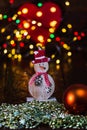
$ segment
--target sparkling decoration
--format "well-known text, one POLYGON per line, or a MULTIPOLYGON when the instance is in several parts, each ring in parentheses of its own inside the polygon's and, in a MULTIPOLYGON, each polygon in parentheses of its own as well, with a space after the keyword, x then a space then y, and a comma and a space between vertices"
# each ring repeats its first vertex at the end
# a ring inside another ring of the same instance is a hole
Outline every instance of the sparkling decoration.
POLYGON ((70 113, 77 114, 85 114, 87 111, 87 86, 83 84, 74 84, 70 86, 66 89, 66 90, 64 94, 64 99, 63 99, 66 109, 68 109, 70 113))
POLYGON ((47 102, 31 101, 33 102, 28 102, 20 104, 14 104, 16 105, 11 104, 7 104, 5 103, 1 104, 0 109, 0 128, 5 127, 3 128, 17 129, 30 128, 35 128, 39 126, 41 125, 39 124, 47 125, 53 129, 60 128, 65 129, 69 128, 78 129, 87 129, 87 116, 79 115, 68 114, 66 109, 65 109, 64 105, 59 103, 56 101, 51 102, 47 102))

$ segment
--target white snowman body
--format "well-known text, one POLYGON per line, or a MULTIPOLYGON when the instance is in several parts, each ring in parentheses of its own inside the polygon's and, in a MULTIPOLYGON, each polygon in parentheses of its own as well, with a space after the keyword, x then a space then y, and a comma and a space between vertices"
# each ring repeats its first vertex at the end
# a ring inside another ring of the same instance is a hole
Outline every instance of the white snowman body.
POLYGON ((35 74, 30 78, 28 86, 28 89, 33 98, 37 99, 38 100, 46 100, 51 97, 51 96, 53 93, 55 89, 55 84, 53 78, 52 79, 51 75, 47 74, 48 69, 49 67, 48 60, 45 61, 41 60, 40 62, 34 63, 34 66, 35 74))

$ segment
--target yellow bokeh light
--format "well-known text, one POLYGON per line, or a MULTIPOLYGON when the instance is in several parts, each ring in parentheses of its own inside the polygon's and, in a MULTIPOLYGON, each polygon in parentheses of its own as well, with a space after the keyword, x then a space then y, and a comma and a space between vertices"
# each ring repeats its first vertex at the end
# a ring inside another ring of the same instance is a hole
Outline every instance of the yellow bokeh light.
POLYGON ((10 43, 11 45, 15 43, 14 40, 11 40, 10 43))
POLYGON ((50 12, 54 13, 55 11, 56 13, 56 7, 51 7, 50 10, 50 12))
POLYGON ((23 22, 23 27, 27 29, 30 27, 30 23, 26 21, 23 22))
POLYGON ((59 70, 60 69, 60 65, 56 65, 56 69, 59 70))
POLYGON ((29 46, 30 49, 33 49, 34 47, 33 43, 32 45, 31 43, 29 46))
POLYGON ((31 37, 32 36, 28 35, 27 34, 26 39, 30 39, 31 37))
POLYGON ((55 29, 56 28, 49 28, 49 31, 50 33, 54 33, 55 29))
POLYGON ((43 35, 39 35, 37 38, 38 41, 43 42, 44 42, 44 38, 43 35))
POLYGON ((29 62, 30 69, 31 68, 35 67, 33 66, 35 65, 31 62, 29 62))
POLYGON ((18 31, 16 31, 16 34, 15 34, 17 38, 22 38, 22 34, 18 31))
POLYGON ((4 49, 4 54, 8 53, 7 52, 7 49, 4 49))
POLYGON ((23 8, 22 11, 23 14, 27 14, 28 12, 28 8, 23 8))
POLYGON ((35 54, 34 53, 34 51, 32 50, 28 53, 31 55, 35 54))
POLYGON ((16 50, 14 49, 12 49, 11 52, 12 55, 14 55, 16 50))
POLYGON ((13 18, 12 16, 12 20, 16 20, 17 16, 17 14, 14 14, 13 18))
POLYGON ((77 39, 77 37, 75 37, 74 36, 73 41, 76 41, 77 39))
POLYGON ((17 37, 18 39, 16 40, 21 41, 22 39, 22 37, 20 34, 21 37, 17 37))
POLYGON ((32 24, 36 24, 36 21, 34 20, 32 20, 32 24))
POLYGON ((70 48, 67 44, 63 44, 63 48, 67 49, 65 50, 70 50, 70 48))
POLYGON ((37 26, 41 27, 39 26, 42 26, 42 24, 43 23, 39 22, 38 21, 37 26))
POLYGON ((20 54, 18 54, 18 59, 21 59, 22 57, 22 55, 20 54))
POLYGON ((56 62, 56 64, 59 64, 60 63, 60 59, 57 59, 56 62))
POLYGON ((12 56, 12 54, 10 52, 8 55, 8 58, 11 58, 12 56))
POLYGON ((7 30, 4 28, 3 28, 1 29, 1 33, 3 33, 7 30))
POLYGON ((22 59, 22 55, 20 54, 19 54, 17 56, 19 63, 22 59))
POLYGON ((28 35, 28 32, 26 31, 25 30, 23 35, 26 36, 28 35))
POLYGON ((49 37, 47 40, 47 42, 51 42, 52 41, 49 37))
POLYGON ((14 28, 14 32, 13 30, 14 34, 17 34, 15 33, 19 30, 15 29, 14 28))
POLYGON ((69 51, 67 54, 69 56, 73 55, 71 54, 73 53, 69 51))
POLYGON ((66 6, 69 6, 70 4, 69 0, 68 2, 67 0, 65 3, 66 6))
POLYGON ((15 31, 15 34, 18 35, 21 33, 19 31, 15 31))
POLYGON ((18 58, 18 62, 21 62, 22 58, 18 58))
POLYGON ((55 27, 57 23, 57 22, 58 21, 54 20, 50 22, 50 26, 53 27, 55 27))
POLYGON ((5 62, 3 65, 4 70, 5 69, 7 68, 7 64, 5 62))
POLYGON ((4 19, 3 18, 3 15, 1 13, 0 15, 0 20, 4 19))
POLYGON ((55 58, 55 54, 52 54, 51 57, 53 60, 55 58))
POLYGON ((18 11, 17 14, 20 15, 23 13, 20 11, 18 11))
POLYGON ((14 56, 14 59, 17 59, 18 57, 18 55, 16 53, 14 56))
POLYGON ((67 24, 67 26, 70 30, 72 27, 72 25, 71 24, 67 24))
POLYGON ((67 61, 69 62, 67 63, 69 63, 73 62, 72 61, 71 57, 70 59, 69 57, 67 61))
POLYGON ((67 30, 64 28, 63 27, 61 31, 64 33, 66 33, 67 30))
POLYGON ((21 30, 20 33, 23 34, 25 34, 23 33, 27 30, 21 30))
POLYGON ((36 28, 36 26, 33 26, 32 25, 31 30, 35 30, 36 28))
POLYGON ((40 11, 38 11, 36 14, 37 17, 40 17, 44 14, 40 11))
POLYGON ((12 37, 9 35, 5 38, 8 40, 12 37))

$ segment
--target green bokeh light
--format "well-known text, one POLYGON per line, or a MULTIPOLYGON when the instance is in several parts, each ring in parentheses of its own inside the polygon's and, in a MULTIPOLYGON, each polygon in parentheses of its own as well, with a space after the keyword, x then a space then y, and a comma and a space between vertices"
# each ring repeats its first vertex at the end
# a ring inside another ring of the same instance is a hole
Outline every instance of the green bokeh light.
POLYGON ((42 7, 43 3, 39 2, 37 5, 38 7, 42 7))
POLYGON ((50 38, 53 38, 51 39, 55 38, 55 35, 54 34, 50 34, 50 38))
POLYGON ((7 14, 3 15, 3 19, 7 19, 9 17, 6 15, 7 14))
POLYGON ((19 18, 18 20, 17 18, 16 23, 19 24, 20 22, 19 18))

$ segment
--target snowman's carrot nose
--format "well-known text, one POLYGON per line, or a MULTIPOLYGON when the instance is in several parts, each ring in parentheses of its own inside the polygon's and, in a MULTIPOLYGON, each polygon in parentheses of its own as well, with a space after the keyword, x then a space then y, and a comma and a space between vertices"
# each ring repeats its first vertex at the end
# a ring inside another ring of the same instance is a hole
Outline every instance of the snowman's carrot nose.
POLYGON ((46 67, 42 66, 39 67, 42 69, 46 69, 46 67))

